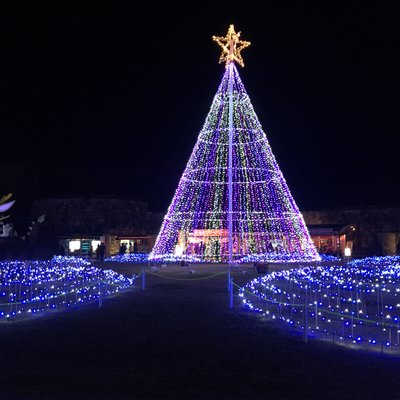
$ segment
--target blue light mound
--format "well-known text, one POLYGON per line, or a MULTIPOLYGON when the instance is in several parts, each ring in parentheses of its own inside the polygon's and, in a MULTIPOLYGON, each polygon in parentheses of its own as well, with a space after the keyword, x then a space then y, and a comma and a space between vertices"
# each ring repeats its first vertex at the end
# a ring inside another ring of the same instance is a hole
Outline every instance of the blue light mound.
POLYGON ((344 344, 360 348, 376 348, 382 351, 398 352, 400 348, 400 256, 386 257, 372 257, 361 259, 356 259, 342 265, 338 261, 336 265, 300 268, 275 272, 256 278, 241 288, 239 293, 245 308, 259 313, 268 318, 285 321, 309 337, 328 340, 337 344, 344 344))

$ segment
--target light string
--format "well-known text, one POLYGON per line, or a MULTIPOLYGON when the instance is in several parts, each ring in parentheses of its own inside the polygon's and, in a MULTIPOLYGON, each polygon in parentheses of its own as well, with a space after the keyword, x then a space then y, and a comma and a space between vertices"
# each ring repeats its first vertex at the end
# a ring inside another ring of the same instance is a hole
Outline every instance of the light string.
POLYGON ((232 215, 233 229, 233 257, 236 262, 256 261, 283 262, 316 261, 320 258, 309 234, 303 218, 291 194, 241 80, 235 66, 232 61, 227 68, 185 170, 181 178, 170 206, 165 217, 154 247, 148 259, 153 261, 184 260, 195 262, 226 262, 228 258, 228 190, 229 98, 229 76, 233 77, 233 209, 232 215))
POLYGON ((0 262, 0 319, 8 319, 18 316, 38 313, 39 312, 58 308, 62 306, 67 307, 98 299, 120 291, 129 287, 134 284, 134 277, 129 278, 110 270, 103 270, 95 267, 89 262, 81 258, 57 256, 47 261, 10 261, 0 262))
POLYGON ((119 262, 124 263, 122 262, 137 263, 144 263, 148 262, 148 254, 144 253, 132 253, 130 254, 114 255, 109 257, 104 260, 106 262, 119 262))
POLYGON ((376 345, 380 343, 387 348, 400 351, 400 256, 372 257, 350 261, 343 265, 337 265, 310 267, 273 272, 254 279, 239 290, 244 308, 260 313, 264 316, 282 320, 318 338, 330 336, 339 343, 347 341, 354 345, 376 345))

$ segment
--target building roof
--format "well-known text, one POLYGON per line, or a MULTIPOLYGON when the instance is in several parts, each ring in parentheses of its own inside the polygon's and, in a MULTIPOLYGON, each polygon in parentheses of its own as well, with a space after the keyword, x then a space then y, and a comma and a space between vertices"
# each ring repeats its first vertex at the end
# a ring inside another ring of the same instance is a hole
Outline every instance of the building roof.
POLYGON ((311 235, 335 235, 343 233, 346 229, 346 228, 351 226, 352 225, 344 224, 322 224, 320 225, 307 225, 307 227, 311 235))

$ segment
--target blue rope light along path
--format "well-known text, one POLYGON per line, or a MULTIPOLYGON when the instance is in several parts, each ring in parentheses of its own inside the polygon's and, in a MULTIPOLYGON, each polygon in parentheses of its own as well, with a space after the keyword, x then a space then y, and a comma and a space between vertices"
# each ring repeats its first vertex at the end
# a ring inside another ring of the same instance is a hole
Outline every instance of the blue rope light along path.
POLYGON ((276 272, 254 279, 239 290, 245 309, 256 311, 266 317, 282 320, 303 331, 305 337, 328 338, 335 343, 341 343, 359 347, 400 354, 400 257, 377 257, 351 261, 344 265, 322 266, 315 268, 302 268, 276 272))

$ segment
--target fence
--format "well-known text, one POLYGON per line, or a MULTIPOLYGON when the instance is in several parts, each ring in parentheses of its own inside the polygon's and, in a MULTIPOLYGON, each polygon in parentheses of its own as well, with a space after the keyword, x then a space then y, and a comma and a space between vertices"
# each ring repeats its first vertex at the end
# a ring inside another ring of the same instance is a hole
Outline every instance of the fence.
POLYGON ((398 318, 391 322, 384 322, 380 320, 363 318, 353 310, 348 309, 345 313, 336 311, 325 307, 312 295, 311 288, 307 287, 304 294, 304 302, 295 302, 301 296, 291 296, 291 302, 284 299, 287 294, 284 290, 276 290, 270 289, 268 294, 267 289, 262 292, 252 291, 234 284, 245 308, 258 313, 267 319, 284 321, 302 333, 305 343, 310 338, 315 338, 331 342, 335 344, 342 344, 354 348, 361 348, 393 354, 400 356, 400 327, 398 318))

